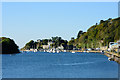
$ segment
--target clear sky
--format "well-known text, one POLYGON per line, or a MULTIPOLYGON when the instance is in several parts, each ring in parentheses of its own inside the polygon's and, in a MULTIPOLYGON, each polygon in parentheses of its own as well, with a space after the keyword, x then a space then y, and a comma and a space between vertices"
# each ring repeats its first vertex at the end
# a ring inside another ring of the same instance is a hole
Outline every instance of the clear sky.
POLYGON ((4 2, 2 5, 2 36, 8 37, 14 39, 14 40, 20 48, 24 46, 28 41, 33 40, 41 39, 50 38, 54 36, 59 36, 63 38, 63 39, 70 40, 72 36, 73 37, 77 38, 76 37, 79 30, 87 31, 88 28, 97 23, 99 23, 100 20, 105 20, 109 18, 117 18, 118 16, 118 3, 116 2, 4 2))

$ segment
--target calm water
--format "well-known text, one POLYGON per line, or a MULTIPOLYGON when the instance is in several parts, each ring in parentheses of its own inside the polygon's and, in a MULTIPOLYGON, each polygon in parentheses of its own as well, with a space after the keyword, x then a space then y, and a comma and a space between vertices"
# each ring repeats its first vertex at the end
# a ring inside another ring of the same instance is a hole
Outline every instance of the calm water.
POLYGON ((76 53, 74 54, 69 52, 63 53, 50 53, 40 52, 32 53, 34 52, 31 52, 27 53, 22 53, 14 55, 2 55, 2 77, 5 78, 117 78, 118 76, 118 65, 117 63, 112 61, 108 61, 108 59, 106 56, 102 55, 99 53, 76 53))

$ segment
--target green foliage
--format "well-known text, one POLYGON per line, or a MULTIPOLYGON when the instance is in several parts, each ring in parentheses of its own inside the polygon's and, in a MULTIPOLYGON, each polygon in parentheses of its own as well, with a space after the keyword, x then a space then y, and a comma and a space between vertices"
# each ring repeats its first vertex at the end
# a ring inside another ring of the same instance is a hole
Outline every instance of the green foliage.
POLYGON ((67 40, 63 40, 61 37, 55 36, 57 37, 52 37, 52 41, 53 43, 52 47, 55 47, 56 48, 61 45, 64 46, 65 50, 66 49, 68 41, 67 40))
POLYGON ((48 39, 43 39, 42 41, 42 45, 48 45, 48 39))
POLYGON ((66 50, 68 41, 67 40, 63 40, 61 37, 55 36, 57 37, 52 37, 52 39, 44 39, 40 41, 42 42, 35 42, 32 40, 25 45, 21 50, 28 50, 32 48, 33 49, 42 49, 43 44, 44 45, 48 45, 48 42, 52 42, 53 43, 49 45, 52 47, 57 48, 57 47, 62 45, 66 50))
POLYGON ((83 33, 83 31, 81 29, 78 33, 77 38, 79 38, 83 33))
POLYGON ((93 25, 93 26, 88 29, 86 33, 82 34, 79 36, 79 35, 81 31, 81 29, 79 32, 77 36, 77 41, 75 38, 74 40, 76 41, 72 42, 74 41, 69 41, 69 43, 76 45, 80 48, 80 47, 82 48, 86 47, 90 47, 94 48, 102 46, 108 46, 109 42, 111 42, 116 41, 120 39, 120 18, 116 18, 116 19, 109 18, 109 19, 104 21, 102 20, 101 19, 100 24, 93 25), (100 41, 103 40, 103 42, 100 41))
MULTIPOLYGON (((2 47, 2 54, 8 54, 19 53, 18 47, 12 39, 4 37, 1 37, 0 40, 0 47, 2 47)), ((1 53, 0 52, 0 54, 1 54, 1 53)))

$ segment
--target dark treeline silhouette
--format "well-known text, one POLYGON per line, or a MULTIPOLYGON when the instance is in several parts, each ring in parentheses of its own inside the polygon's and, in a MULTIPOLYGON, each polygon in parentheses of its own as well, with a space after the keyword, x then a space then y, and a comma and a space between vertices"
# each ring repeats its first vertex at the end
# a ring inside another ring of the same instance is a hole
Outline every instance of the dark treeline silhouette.
POLYGON ((0 54, 12 54, 19 53, 19 51, 18 47, 12 39, 4 37, 1 37, 0 40, 0 54))

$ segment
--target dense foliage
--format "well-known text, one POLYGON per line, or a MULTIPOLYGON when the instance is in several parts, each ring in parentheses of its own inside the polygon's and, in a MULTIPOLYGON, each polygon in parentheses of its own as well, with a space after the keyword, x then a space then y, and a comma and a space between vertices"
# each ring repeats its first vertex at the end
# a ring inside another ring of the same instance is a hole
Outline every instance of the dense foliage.
POLYGON ((84 32, 80 30, 78 34, 76 39, 72 40, 69 41, 69 44, 76 46, 78 48, 97 48, 103 46, 108 46, 109 42, 115 42, 120 39, 120 17, 115 19, 108 18, 110 19, 103 21, 105 20, 101 20, 99 24, 96 23, 96 24, 90 27, 87 31, 88 32, 84 32))
POLYGON ((0 38, 0 50, 1 48, 0 52, 1 50, 0 54, 8 54, 19 53, 18 47, 12 39, 4 37, 0 38))
POLYGON ((68 41, 67 40, 63 40, 61 37, 55 36, 57 37, 52 37, 52 41, 53 43, 52 47, 55 47, 56 48, 61 45, 65 47, 67 46, 68 41))
POLYGON ((25 50, 36 49, 42 49, 43 44, 44 45, 48 45, 49 42, 52 42, 51 46, 50 44, 51 48, 53 47, 56 48, 62 45, 62 47, 63 45, 66 50, 68 41, 67 40, 63 40, 61 37, 55 36, 57 37, 53 37, 50 39, 43 39, 39 41, 36 42, 32 40, 25 45, 25 47, 24 47, 20 50, 24 50, 27 49, 25 50))

